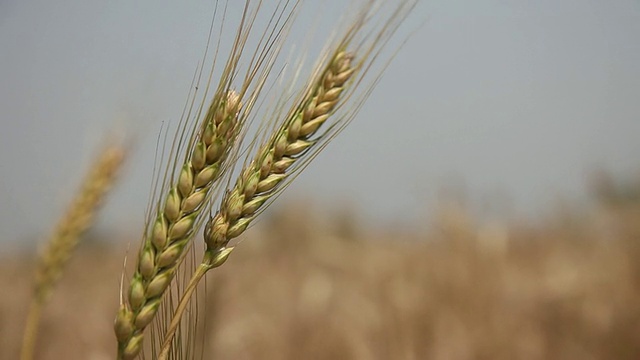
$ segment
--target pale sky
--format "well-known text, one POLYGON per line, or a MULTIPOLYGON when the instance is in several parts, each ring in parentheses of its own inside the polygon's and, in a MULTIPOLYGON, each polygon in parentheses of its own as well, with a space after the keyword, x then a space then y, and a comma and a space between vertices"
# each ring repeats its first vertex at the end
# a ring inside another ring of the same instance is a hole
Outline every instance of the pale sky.
MULTIPOLYGON (((558 195, 577 200, 585 198, 587 178, 592 170, 600 167, 622 177, 640 173, 640 2, 636 0, 587 1, 583 0, 498 1, 435 0, 421 2, 400 33, 400 38, 415 30, 354 122, 301 175, 274 208, 301 194, 327 207, 353 202, 364 219, 380 223, 422 219, 435 204, 437 191, 451 182, 463 184, 472 200, 497 195, 509 197, 513 212, 536 215, 555 205, 558 195)), ((108 200, 100 227, 141 229, 148 198, 156 141, 163 122, 178 121, 193 73, 203 51, 214 1, 86 1, 2 0, 0 8, 0 243, 31 241, 47 234, 66 205, 106 132, 135 132, 138 136, 134 155, 115 194, 108 200)), ((307 2, 310 8, 323 7, 325 16, 343 13, 344 1, 307 2)), ((298 21, 317 24, 318 11, 304 10, 298 21)))

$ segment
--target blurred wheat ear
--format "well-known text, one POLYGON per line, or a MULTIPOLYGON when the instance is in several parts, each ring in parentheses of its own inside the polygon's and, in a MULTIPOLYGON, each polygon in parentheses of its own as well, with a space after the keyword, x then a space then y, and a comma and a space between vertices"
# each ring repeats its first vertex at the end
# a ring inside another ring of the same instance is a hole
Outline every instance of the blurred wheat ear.
POLYGON ((352 120, 375 85, 384 68, 367 84, 363 79, 385 45, 414 6, 414 1, 403 1, 388 13, 372 28, 366 28, 378 10, 376 0, 365 3, 358 14, 348 25, 343 35, 325 50, 317 68, 304 84, 304 88, 300 90, 292 107, 284 113, 278 111, 262 120, 276 126, 274 131, 267 136, 267 141, 261 144, 251 160, 244 166, 233 187, 227 190, 215 215, 205 224, 204 237, 206 248, 202 261, 189 281, 170 322, 158 359, 179 358, 179 354, 172 352, 172 347, 179 344, 173 337, 181 322, 182 317, 198 284, 208 271, 221 265, 226 261, 234 247, 229 245, 230 241, 244 233, 253 220, 272 202, 328 143, 352 120), (353 92, 360 88, 360 93, 353 92))
POLYGON ((33 296, 27 319, 23 340, 21 360, 29 360, 33 358, 41 312, 54 289, 82 236, 94 223, 97 212, 115 181, 121 168, 127 152, 123 146, 115 144, 105 148, 92 165, 77 195, 56 227, 38 260, 35 277, 33 296))

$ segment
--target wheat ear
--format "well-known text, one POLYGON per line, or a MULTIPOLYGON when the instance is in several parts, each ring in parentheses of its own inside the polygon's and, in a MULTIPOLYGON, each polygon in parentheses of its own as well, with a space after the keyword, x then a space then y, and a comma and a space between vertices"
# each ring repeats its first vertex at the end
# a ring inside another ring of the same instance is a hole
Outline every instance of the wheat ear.
POLYGON ((263 205, 274 196, 290 174, 288 170, 318 141, 314 137, 322 125, 326 122, 339 101, 345 84, 351 77, 356 69, 352 65, 353 55, 341 49, 335 54, 311 93, 302 101, 300 106, 273 135, 268 143, 262 146, 253 160, 242 172, 231 191, 225 194, 218 212, 205 226, 204 239, 212 260, 226 247, 229 241, 241 235, 247 228, 263 205))
MULTIPOLYGON (((142 351, 144 330, 151 322, 162 304, 167 305, 167 312, 172 313, 174 294, 167 290, 184 258, 186 248, 202 223, 204 210, 209 209, 219 181, 238 154, 239 146, 257 98, 271 73, 278 53, 300 0, 281 0, 273 11, 269 20, 258 36, 255 51, 249 58, 244 58, 244 51, 263 1, 245 0, 241 18, 233 39, 231 50, 224 66, 212 105, 199 133, 185 131, 185 126, 175 134, 173 149, 177 151, 171 162, 175 163, 180 153, 185 152, 185 162, 176 181, 163 182, 163 187, 169 188, 165 201, 158 204, 157 215, 149 220, 139 255, 136 270, 130 283, 126 301, 122 301, 114 325, 118 346, 118 359, 133 359, 142 351), (238 84, 238 93, 229 91, 233 82, 238 84), (184 140, 188 140, 187 148, 183 150, 184 140)), ((204 93, 207 93, 217 62, 215 55, 204 93)), ((231 0, 226 0, 219 34, 223 33, 227 7, 231 0)), ((203 64, 206 60, 214 24, 212 21, 212 27, 203 59, 203 64)), ((178 281, 175 288, 178 297, 182 291, 182 283, 178 281)), ((216 20, 218 4, 216 2, 213 21, 216 20)), ((164 334, 164 325, 160 324, 159 334, 164 334)), ((215 54, 219 55, 219 41, 215 48, 215 54)), ((150 347, 155 354, 155 338, 150 347)), ((196 83, 200 83, 201 72, 196 83)))
POLYGON ((202 264, 196 272, 203 272, 223 264, 233 248, 228 246, 229 242, 242 234, 256 217, 335 136, 349 124, 371 92, 393 55, 373 79, 355 99, 353 95, 356 88, 363 87, 362 78, 371 68, 383 48, 417 3, 413 0, 403 0, 389 8, 379 7, 383 1, 367 0, 362 6, 358 15, 347 29, 342 38, 327 51, 323 59, 324 65, 310 79, 301 99, 287 114, 284 121, 272 134, 267 142, 261 146, 249 164, 244 167, 233 188, 226 192, 218 211, 205 225, 204 234, 206 249, 202 264), (377 11, 387 19, 372 26, 380 26, 377 30, 365 31, 365 26, 371 22, 377 11), (351 103, 347 109, 341 109, 340 114, 334 114, 348 99, 351 103), (323 130, 319 131, 332 115, 335 119, 323 130), (355 40, 361 36, 361 43, 355 40))
POLYGON ((197 218, 208 199, 209 191, 222 173, 225 163, 238 135, 240 128, 237 116, 241 106, 239 95, 232 90, 215 97, 205 117, 196 141, 182 166, 177 180, 171 186, 164 202, 159 208, 153 224, 145 235, 137 261, 137 267, 130 283, 126 300, 121 305, 114 324, 118 345, 118 358, 123 359, 132 359, 139 353, 142 347, 144 329, 150 324, 156 314, 164 293, 171 281, 182 256, 191 238, 197 218))
POLYGON ((175 312, 166 334, 158 360, 167 359, 173 338, 189 300, 198 283, 208 270, 222 265, 232 250, 227 244, 232 239, 242 234, 262 206, 278 192, 278 188, 290 174, 286 171, 317 141, 312 139, 323 123, 325 123, 338 103, 344 86, 354 73, 355 69, 352 65, 352 55, 344 51, 338 51, 333 57, 319 79, 315 81, 312 90, 273 135, 270 141, 262 146, 253 161, 242 172, 233 189, 224 196, 220 209, 217 213, 205 226, 205 241, 207 246, 202 263, 197 268, 185 291, 175 312))
POLYGON ((122 146, 113 145, 105 149, 91 168, 78 194, 57 226, 39 259, 37 265, 33 298, 31 304, 24 333, 21 360, 32 360, 36 340, 41 311, 51 294, 62 273, 84 232, 93 224, 97 211, 113 184, 124 160, 126 151, 122 146))

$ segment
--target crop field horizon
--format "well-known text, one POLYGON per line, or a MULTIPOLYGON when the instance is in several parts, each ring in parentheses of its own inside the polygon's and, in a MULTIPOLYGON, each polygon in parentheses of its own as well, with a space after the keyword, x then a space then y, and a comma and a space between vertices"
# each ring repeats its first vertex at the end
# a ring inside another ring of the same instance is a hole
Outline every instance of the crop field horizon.
MULTIPOLYGON (((551 211, 545 224, 480 224, 463 207, 451 202, 440 207, 423 232, 390 227, 375 230, 359 223, 356 210, 318 213, 305 201, 279 205, 249 232, 228 263, 210 276, 206 288, 207 300, 199 304, 204 335, 197 348, 209 358, 226 359, 578 359, 637 359, 640 353, 640 203, 633 195, 637 189, 627 192, 604 188, 594 192, 594 206, 578 211, 551 211)), ((124 242, 114 242, 105 232, 81 245, 43 317, 36 359, 110 359, 115 355, 111 327, 118 304, 117 295, 125 249, 124 242)), ((0 282, 7 291, 0 295, 0 359, 17 358, 31 287, 33 254, 22 251, 12 255, 4 253, 0 271, 0 282)))

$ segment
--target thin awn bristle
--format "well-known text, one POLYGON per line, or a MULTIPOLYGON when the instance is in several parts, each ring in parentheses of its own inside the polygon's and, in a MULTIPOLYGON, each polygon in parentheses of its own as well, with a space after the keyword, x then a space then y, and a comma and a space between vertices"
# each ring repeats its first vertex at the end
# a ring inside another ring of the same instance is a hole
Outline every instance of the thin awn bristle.
POLYGON ((54 289, 82 236, 94 222, 97 213, 108 192, 114 183, 121 168, 126 155, 126 150, 122 147, 115 144, 104 149, 91 168, 78 194, 57 226, 38 261, 35 278, 34 295, 24 336, 22 360, 32 359, 40 313, 43 306, 47 301, 54 289))

